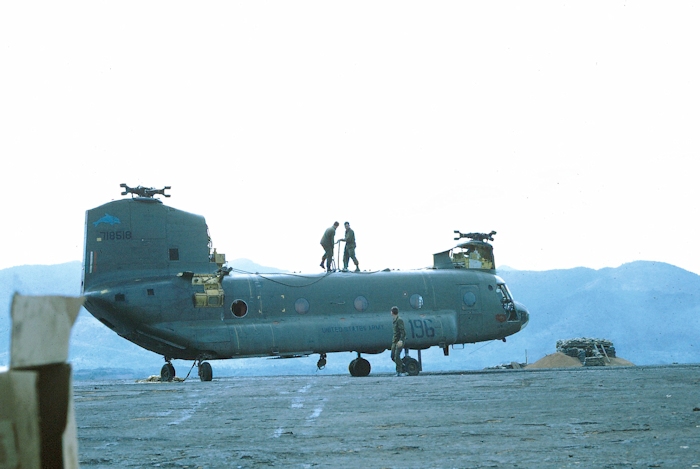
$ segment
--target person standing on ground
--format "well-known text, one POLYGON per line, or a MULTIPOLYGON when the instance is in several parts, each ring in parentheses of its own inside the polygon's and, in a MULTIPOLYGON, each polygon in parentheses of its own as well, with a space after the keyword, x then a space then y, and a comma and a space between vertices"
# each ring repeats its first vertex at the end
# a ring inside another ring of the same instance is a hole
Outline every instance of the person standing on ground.
POLYGON ((335 234, 336 230, 340 223, 336 221, 332 226, 326 229, 320 243, 324 249, 325 252, 322 258, 320 265, 324 269, 324 262, 327 261, 327 271, 330 272, 333 255, 333 249, 335 242, 335 234))
POLYGON ((396 364, 396 376, 405 376, 406 374, 403 368, 403 363, 401 360, 401 353, 404 347, 406 334, 403 320, 399 316, 399 312, 398 307, 394 306, 391 310, 393 325, 393 335, 391 349, 391 358, 396 364))
POLYGON ((345 246, 343 260, 344 267, 342 268, 345 273, 348 269, 349 260, 352 259, 355 265, 355 272, 360 272, 359 263, 355 255, 356 244, 354 230, 351 229, 349 222, 346 221, 344 224, 345 229, 345 233, 343 241, 345 242, 345 246))

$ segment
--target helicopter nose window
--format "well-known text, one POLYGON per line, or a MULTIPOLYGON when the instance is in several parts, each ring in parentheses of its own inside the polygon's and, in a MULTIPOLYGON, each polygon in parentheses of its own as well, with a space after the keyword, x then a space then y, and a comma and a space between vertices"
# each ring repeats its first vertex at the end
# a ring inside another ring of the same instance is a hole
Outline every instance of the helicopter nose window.
POLYGON ((511 302, 513 301, 507 288, 505 284, 497 284, 496 289, 497 292, 502 303, 511 302))
POLYGON ((518 318, 513 298, 508 288, 505 284, 497 284, 497 292, 499 295, 501 303, 503 308, 507 314, 508 321, 516 321, 518 318))

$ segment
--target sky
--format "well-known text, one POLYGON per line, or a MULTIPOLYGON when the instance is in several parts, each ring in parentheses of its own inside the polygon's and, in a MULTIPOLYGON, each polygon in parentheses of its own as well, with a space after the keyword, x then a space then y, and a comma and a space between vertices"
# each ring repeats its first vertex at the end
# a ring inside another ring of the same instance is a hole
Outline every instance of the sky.
POLYGON ((696 2, 574 2, 263 1, 259 2, 3 2, 0 6, 0 194, 1 200, 0 269, 27 264, 53 264, 82 260, 85 211, 121 197, 119 183, 152 187, 172 186, 167 205, 206 216, 214 246, 230 260, 241 258, 289 271, 320 272, 320 237, 334 221, 349 221, 356 234, 361 269, 418 268, 432 265, 432 254, 454 246, 453 231, 497 231, 494 244, 497 265, 522 270, 616 267, 637 260, 664 262, 700 274, 697 163, 700 152, 700 64, 698 58, 700 7, 696 2))

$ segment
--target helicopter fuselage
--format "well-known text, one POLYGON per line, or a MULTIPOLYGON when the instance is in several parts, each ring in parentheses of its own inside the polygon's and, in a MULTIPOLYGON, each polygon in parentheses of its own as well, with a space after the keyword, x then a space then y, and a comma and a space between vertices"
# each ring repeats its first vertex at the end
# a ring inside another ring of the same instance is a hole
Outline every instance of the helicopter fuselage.
POLYGON ((163 355, 168 362, 172 359, 210 360, 263 356, 289 357, 336 352, 379 353, 391 347, 392 333, 391 307, 398 306, 406 328, 406 347, 418 351, 437 345, 446 351, 449 346, 504 338, 521 330, 528 323, 529 314, 524 306, 514 301, 503 280, 494 273, 491 261, 478 260, 477 268, 470 268, 470 255, 490 255, 491 245, 476 240, 460 254, 450 252, 435 254, 436 264, 430 268, 403 271, 327 272, 315 274, 236 272, 224 266, 224 256, 211 249, 211 240, 203 217, 171 208, 152 198, 133 198, 114 201, 86 212, 83 287, 87 310, 119 335, 150 351, 163 355))

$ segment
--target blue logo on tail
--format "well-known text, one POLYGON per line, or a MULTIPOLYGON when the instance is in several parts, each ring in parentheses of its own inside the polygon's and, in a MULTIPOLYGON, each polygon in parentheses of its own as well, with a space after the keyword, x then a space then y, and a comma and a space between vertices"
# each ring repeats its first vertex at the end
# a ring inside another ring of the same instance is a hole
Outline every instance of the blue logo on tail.
POLYGON ((94 227, 96 227, 100 224, 103 223, 111 225, 120 224, 120 219, 114 216, 104 213, 106 214, 95 222, 93 222, 94 227))

